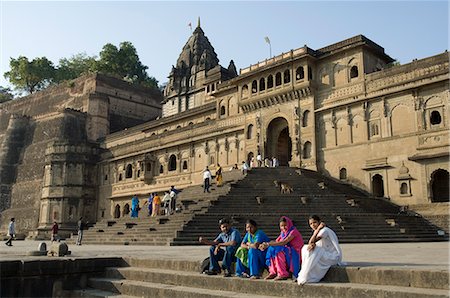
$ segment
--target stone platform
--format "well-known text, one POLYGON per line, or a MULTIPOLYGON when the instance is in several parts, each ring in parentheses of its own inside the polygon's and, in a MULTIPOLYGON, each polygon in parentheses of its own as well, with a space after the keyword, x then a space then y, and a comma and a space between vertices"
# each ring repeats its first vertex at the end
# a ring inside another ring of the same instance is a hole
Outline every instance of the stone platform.
MULTIPOLYGON (((164 246, 70 245, 71 255, 63 258, 27 256, 28 252, 37 249, 39 241, 15 241, 12 247, 0 246, 0 276, 5 276, 6 264, 19 260, 18 267, 32 269, 36 272, 48 271, 44 267, 60 268, 47 262, 52 261, 71 264, 71 270, 80 271, 88 260, 89 264, 98 263, 97 272, 90 272, 89 276, 73 275, 81 280, 76 286, 77 290, 69 290, 60 285, 53 288, 53 297, 104 297, 108 296, 155 297, 253 297, 299 296, 306 297, 384 297, 449 297, 449 242, 390 243, 342 244, 344 259, 348 266, 332 268, 324 281, 318 284, 306 285, 302 288, 291 282, 256 281, 202 275, 198 273, 200 263, 208 254, 208 246, 186 246, 172 247, 164 246), (104 269, 103 273, 99 274, 99 268, 104 269), (36 266, 43 267, 37 271, 36 266), (117 261, 118 256, 123 261, 117 261)), ((22 269, 22 275, 27 270, 22 269)))

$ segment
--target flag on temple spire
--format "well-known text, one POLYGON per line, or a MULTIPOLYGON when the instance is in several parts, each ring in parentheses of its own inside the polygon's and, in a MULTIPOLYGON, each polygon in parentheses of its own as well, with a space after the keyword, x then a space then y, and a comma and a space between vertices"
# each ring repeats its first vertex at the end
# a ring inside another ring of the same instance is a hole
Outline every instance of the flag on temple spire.
POLYGON ((270 44, 270 40, 269 37, 266 36, 264 39, 265 39, 266 43, 270 44))
POLYGON ((189 29, 190 27, 191 33, 192 31, 192 25, 190 21, 188 24, 189 29))

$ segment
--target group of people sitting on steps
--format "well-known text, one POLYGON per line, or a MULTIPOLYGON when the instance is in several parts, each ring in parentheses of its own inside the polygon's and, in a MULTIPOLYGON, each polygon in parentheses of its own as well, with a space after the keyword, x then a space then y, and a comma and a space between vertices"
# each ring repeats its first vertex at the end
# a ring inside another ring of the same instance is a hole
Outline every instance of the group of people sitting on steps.
POLYGON ((320 281, 332 265, 342 265, 342 252, 336 234, 316 215, 312 215, 309 219, 309 225, 314 232, 306 246, 301 234, 293 224, 292 220, 286 216, 282 216, 279 221, 280 234, 275 240, 271 240, 258 226, 254 220, 250 219, 246 221, 246 233, 242 240, 239 230, 231 226, 229 219, 221 219, 219 222, 221 233, 212 241, 199 236, 199 242, 204 244, 211 245, 210 249, 209 266, 203 273, 210 275, 218 275, 223 269, 223 276, 232 277, 232 263, 236 262, 235 276, 244 278, 261 279, 264 269, 268 269, 268 274, 264 279, 283 280, 291 278, 300 285, 320 281), (221 260, 222 265, 218 266, 221 260))

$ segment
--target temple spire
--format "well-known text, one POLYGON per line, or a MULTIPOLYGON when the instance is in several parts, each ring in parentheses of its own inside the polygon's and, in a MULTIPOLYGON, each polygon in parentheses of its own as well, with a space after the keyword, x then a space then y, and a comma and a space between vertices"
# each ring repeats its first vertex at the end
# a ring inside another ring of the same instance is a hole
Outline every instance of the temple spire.
POLYGON ((198 23, 197 27, 200 27, 200 17, 198 17, 198 23))

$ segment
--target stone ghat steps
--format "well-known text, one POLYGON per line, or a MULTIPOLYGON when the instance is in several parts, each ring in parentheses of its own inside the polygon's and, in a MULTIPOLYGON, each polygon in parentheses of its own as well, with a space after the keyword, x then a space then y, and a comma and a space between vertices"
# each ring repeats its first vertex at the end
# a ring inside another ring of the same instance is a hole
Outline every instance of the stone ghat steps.
POLYGON ((282 281, 249 280, 235 277, 227 278, 220 276, 207 276, 199 273, 200 262, 188 261, 145 259, 127 258, 128 267, 121 267, 107 268, 103 277, 89 278, 88 283, 89 288, 83 290, 73 291, 67 297, 100 297, 98 296, 86 296, 99 291, 106 296, 124 295, 136 297, 278 297, 420 297, 448 297, 448 283, 449 275, 447 270, 404 269, 376 267, 332 267, 327 274, 322 282, 300 286, 290 280, 282 281))
MULTIPOLYGON (((169 245, 171 240, 176 236, 176 232, 182 229, 185 223, 192 219, 194 214, 202 214, 207 211, 213 201, 217 200, 221 196, 227 194, 231 188, 230 184, 215 188, 218 190, 211 193, 203 193, 203 189, 199 186, 193 186, 182 190, 177 197, 177 206, 181 207, 182 211, 169 216, 148 217, 146 205, 142 208, 138 218, 130 218, 129 215, 120 218, 103 220, 97 223, 92 227, 84 231, 82 244, 108 244, 131 245, 169 245)), ((230 181, 234 181, 243 175, 236 171, 225 176, 230 181)), ((72 244, 76 242, 77 235, 73 235, 67 242, 72 244)))
POLYGON ((384 199, 378 199, 369 197, 362 192, 351 187, 320 175, 314 172, 282 167, 278 168, 257 168, 248 173, 246 178, 232 185, 230 192, 225 196, 219 197, 205 213, 195 215, 178 234, 171 245, 195 244, 199 236, 214 238, 217 233, 214 228, 217 224, 218 219, 228 216, 236 227, 243 229, 245 219, 253 218, 265 232, 272 238, 278 235, 278 220, 281 215, 287 215, 296 222, 297 226, 304 235, 310 235, 310 231, 307 225, 309 215, 318 214, 337 234, 341 242, 380 242, 383 238, 387 241, 437 241, 448 240, 448 234, 437 233, 439 229, 422 218, 411 213, 407 215, 398 215, 399 207, 384 199), (272 181, 277 180, 289 183, 295 190, 290 194, 280 194, 279 190, 272 181), (262 202, 258 202, 257 195, 262 197, 262 202))

